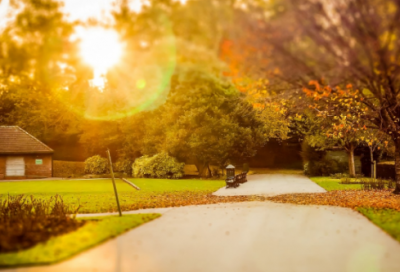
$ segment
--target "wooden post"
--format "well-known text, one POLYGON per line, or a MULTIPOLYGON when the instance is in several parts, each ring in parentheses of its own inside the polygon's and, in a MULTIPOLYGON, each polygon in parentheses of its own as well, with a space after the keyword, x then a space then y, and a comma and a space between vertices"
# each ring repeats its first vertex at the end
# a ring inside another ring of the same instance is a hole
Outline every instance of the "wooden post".
POLYGON ((374 161, 374 181, 376 178, 376 161, 374 161))
POLYGON ((122 181, 123 179, 123 181, 137 190, 140 190, 140 188, 131 182, 124 178, 121 178, 122 181))
POLYGON ((118 208, 119 214, 119 216, 122 216, 119 200, 116 186, 114 176, 113 170, 111 157, 109 149, 107 149, 108 157, 109 159, 110 171, 112 178, 113 186, 115 195, 118 208))

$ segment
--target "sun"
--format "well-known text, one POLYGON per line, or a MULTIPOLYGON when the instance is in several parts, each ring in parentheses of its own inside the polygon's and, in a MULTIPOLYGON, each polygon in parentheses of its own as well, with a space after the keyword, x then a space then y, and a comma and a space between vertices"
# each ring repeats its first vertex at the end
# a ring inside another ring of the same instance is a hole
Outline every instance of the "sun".
POLYGON ((86 28, 80 31, 79 35, 80 39, 80 51, 82 59, 94 69, 94 77, 91 81, 91 85, 103 89, 105 84, 105 79, 104 77, 109 69, 119 62, 123 52, 123 45, 120 41, 118 33, 114 30, 97 27, 93 27, 91 28, 86 28))

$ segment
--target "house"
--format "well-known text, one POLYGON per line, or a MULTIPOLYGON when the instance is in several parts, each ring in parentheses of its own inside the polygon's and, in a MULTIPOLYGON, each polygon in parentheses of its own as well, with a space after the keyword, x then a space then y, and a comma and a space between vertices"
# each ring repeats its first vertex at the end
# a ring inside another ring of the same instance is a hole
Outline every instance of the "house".
POLYGON ((53 155, 53 150, 30 134, 19 127, 15 126, 0 126, 0 179, 13 179, 36 178, 52 177, 53 155))

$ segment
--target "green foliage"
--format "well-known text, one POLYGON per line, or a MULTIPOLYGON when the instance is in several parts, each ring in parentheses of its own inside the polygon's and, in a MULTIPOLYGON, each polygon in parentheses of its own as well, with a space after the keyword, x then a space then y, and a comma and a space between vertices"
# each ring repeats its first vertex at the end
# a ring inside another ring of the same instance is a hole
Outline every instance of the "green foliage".
POLYGON ((117 236, 135 227, 159 217, 159 214, 136 214, 134 215, 125 215, 121 217, 117 216, 97 217, 78 219, 78 223, 85 225, 76 231, 52 238, 45 243, 41 243, 29 249, 15 253, 10 253, 0 254, 0 266, 6 267, 50 264, 64 260, 105 241, 117 236))
POLYGON ((56 177, 70 178, 75 177, 83 176, 85 173, 85 164, 84 162, 80 162, 60 161, 53 161, 53 176, 56 177))
POLYGON ((114 170, 115 172, 119 172, 124 173, 130 176, 132 175, 132 167, 133 161, 125 158, 126 159, 121 159, 117 160, 117 162, 113 164, 114 170))
POLYGON ((217 77, 211 73, 197 69, 182 69, 173 78, 171 84, 171 90, 167 101, 162 107, 148 114, 143 114, 140 121, 133 121, 135 125, 130 125, 126 132, 128 136, 126 140, 128 144, 136 141, 136 145, 144 155, 152 155, 162 152, 167 152, 181 161, 191 161, 196 164, 200 174, 210 165, 223 166, 229 158, 254 156, 258 147, 262 146, 266 140, 264 124, 259 118, 252 105, 227 81, 217 77))
POLYGON ((318 161, 312 161, 305 164, 304 165, 304 170, 306 175, 311 176, 328 176, 336 173, 340 173, 345 172, 347 167, 347 163, 345 163, 335 160, 327 158, 324 158, 318 161))
POLYGON ((347 167, 347 163, 336 160, 326 157, 326 152, 322 150, 318 150, 310 145, 307 139, 303 141, 301 146, 302 150, 300 154, 303 160, 304 173, 309 176, 328 176, 332 174, 340 173, 345 172, 347 167))
POLYGON ((300 154, 304 163, 305 163, 322 160, 321 159, 326 155, 326 152, 322 150, 318 150, 310 145, 308 141, 307 140, 303 140, 303 141, 301 144, 301 150, 300 154))
POLYGON ((32 196, 28 198, 23 195, 9 196, 0 202, 0 253, 12 252, 29 248, 39 243, 44 242, 52 237, 76 230, 83 225, 83 221, 76 221, 75 216, 71 217, 70 214, 75 214, 79 208, 74 210, 64 203, 61 197, 57 196, 47 200, 37 199, 32 196))
POLYGON ((348 178, 349 176, 348 174, 344 173, 334 173, 336 174, 332 174, 329 176, 333 179, 339 179, 339 180, 343 178, 348 178))
POLYGON ((149 156, 144 156, 136 159, 132 166, 133 172, 133 177, 141 177, 164 178, 173 178, 175 179, 183 177, 185 163, 180 163, 174 158, 163 152, 164 153, 157 154, 151 157, 149 156))
POLYGON ((107 159, 102 157, 99 155, 95 155, 85 160, 85 172, 89 174, 103 174, 108 172, 109 170, 109 164, 107 159))

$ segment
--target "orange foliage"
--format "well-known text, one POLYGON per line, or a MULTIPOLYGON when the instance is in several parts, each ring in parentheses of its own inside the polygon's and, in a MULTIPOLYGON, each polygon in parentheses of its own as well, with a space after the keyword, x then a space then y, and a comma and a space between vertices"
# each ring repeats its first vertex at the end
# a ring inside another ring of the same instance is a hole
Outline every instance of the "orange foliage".
POLYGON ((372 191, 352 190, 343 191, 340 190, 336 191, 332 191, 325 193, 316 193, 294 194, 289 194, 266 198, 269 200, 281 203, 288 203, 304 205, 324 205, 346 207, 354 209, 364 207, 368 208, 393 209, 400 211, 400 195, 394 195, 391 190, 372 191))

